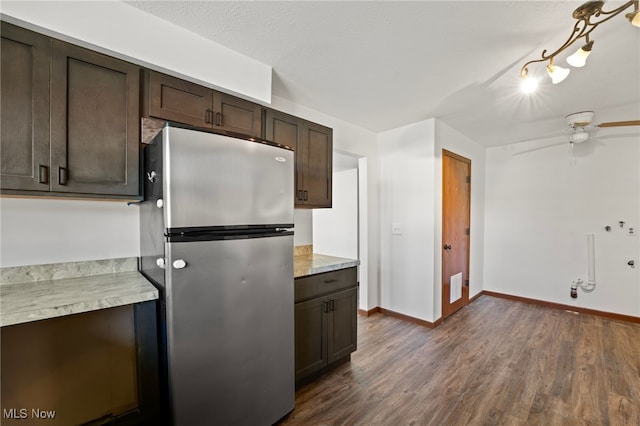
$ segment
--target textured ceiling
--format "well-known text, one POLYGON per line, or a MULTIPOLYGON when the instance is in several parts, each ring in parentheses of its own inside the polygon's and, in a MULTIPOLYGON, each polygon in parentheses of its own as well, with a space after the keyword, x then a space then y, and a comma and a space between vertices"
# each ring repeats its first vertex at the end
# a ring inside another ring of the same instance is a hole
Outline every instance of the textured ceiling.
MULTIPOLYGON (((564 115, 585 109, 597 111, 596 121, 640 119, 640 29, 631 26, 622 15, 594 30, 595 45, 586 67, 574 70, 567 80, 553 87, 547 78, 533 97, 519 93, 519 69, 525 61, 537 58, 544 49, 554 50, 568 38, 574 23, 571 13, 581 3, 562 1, 439 1, 405 2, 367 1, 345 2, 313 1, 279 2, 267 1, 213 2, 177 1, 135 1, 127 3, 192 31, 273 67, 273 94, 377 132, 436 116, 471 138, 487 146, 499 145, 537 137, 564 128, 564 115), (620 111, 636 116, 616 116, 620 111)), ((544 73, 544 64, 530 66, 531 74, 544 73)), ((564 59, 577 48, 572 46, 556 63, 564 66, 564 59)), ((609 2, 605 8, 609 10, 622 2, 609 2)))

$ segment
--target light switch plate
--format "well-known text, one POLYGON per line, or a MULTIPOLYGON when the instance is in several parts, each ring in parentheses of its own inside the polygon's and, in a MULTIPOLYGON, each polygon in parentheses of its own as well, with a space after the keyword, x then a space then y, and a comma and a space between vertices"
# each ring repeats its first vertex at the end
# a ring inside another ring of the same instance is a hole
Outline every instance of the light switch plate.
POLYGON ((392 234, 395 235, 400 235, 402 234, 401 227, 399 223, 392 223, 392 234))

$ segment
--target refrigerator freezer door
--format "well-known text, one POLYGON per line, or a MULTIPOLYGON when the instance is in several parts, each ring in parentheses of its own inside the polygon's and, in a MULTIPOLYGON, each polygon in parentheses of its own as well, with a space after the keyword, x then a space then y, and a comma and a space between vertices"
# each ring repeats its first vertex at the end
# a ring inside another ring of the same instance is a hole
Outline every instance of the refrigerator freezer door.
POLYGON ((271 425, 294 408, 294 310, 293 287, 293 235, 272 237, 216 241, 167 243, 167 262, 166 315, 169 387, 172 398, 173 419, 175 425, 271 425))
POLYGON ((294 185, 294 156, 292 151, 261 143, 215 134, 165 126, 163 137, 164 160, 164 211, 166 228, 214 227, 219 226, 293 224, 294 185))

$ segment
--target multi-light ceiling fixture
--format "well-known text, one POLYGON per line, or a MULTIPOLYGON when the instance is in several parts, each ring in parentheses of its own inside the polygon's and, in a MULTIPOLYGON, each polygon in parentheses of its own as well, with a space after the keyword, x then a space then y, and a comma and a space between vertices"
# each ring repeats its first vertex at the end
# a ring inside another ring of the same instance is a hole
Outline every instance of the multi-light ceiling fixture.
POLYGON ((543 51, 540 59, 532 60, 524 64, 520 72, 522 79, 522 90, 527 93, 533 92, 539 86, 536 78, 528 75, 528 66, 533 63, 549 61, 547 71, 553 84, 561 83, 569 74, 571 70, 554 64, 554 58, 578 40, 584 39, 585 44, 565 60, 573 67, 583 67, 592 49, 594 42, 590 38, 590 34, 598 25, 609 20, 629 8, 633 6, 633 11, 625 15, 632 25, 640 28, 640 13, 638 0, 632 0, 611 11, 602 10, 605 1, 590 1, 575 9, 572 16, 577 20, 567 41, 553 53, 547 54, 547 50, 543 51), (600 20, 592 21, 600 17, 600 20))

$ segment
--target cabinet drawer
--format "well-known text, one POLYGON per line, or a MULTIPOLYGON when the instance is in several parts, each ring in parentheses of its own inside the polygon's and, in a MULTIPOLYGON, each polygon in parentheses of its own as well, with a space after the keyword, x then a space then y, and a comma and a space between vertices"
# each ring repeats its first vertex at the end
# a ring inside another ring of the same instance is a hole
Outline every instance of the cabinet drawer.
POLYGON ((295 302, 298 302, 319 296, 342 289, 353 287, 357 286, 357 276, 356 267, 349 268, 295 279, 295 285, 294 290, 295 298, 295 302))

